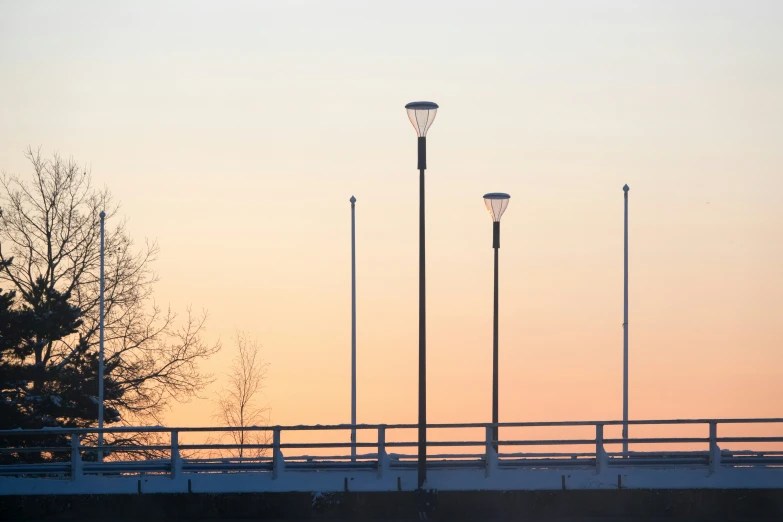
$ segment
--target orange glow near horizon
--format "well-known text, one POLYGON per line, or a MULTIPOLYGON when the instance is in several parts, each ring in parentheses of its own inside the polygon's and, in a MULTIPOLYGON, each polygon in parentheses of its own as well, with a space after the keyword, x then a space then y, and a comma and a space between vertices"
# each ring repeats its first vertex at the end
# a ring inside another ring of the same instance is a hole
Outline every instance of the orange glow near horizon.
POLYGON ((483 6, 412 4, 422 14, 412 21, 404 6, 236 3, 136 4, 123 7, 96 2, 65 5, 53 3, 0 6, 0 101, 0 170, 21 175, 30 172, 22 151, 29 145, 74 158, 90 166, 95 185, 110 187, 136 241, 155 237, 161 246, 155 299, 182 312, 188 305, 209 310, 207 340, 223 342, 223 351, 203 365, 217 380, 189 404, 173 404, 164 422, 180 426, 213 425, 214 398, 234 354, 231 339, 236 329, 258 339, 270 368, 261 403, 271 407, 271 424, 342 424, 350 421, 350 195, 357 196, 358 418, 359 423, 411 423, 417 420, 418 308, 418 181, 415 137, 403 105, 423 98, 441 105, 428 135, 427 208, 428 416, 429 422, 488 422, 491 415, 492 343, 492 224, 481 197, 496 190, 512 196, 503 218, 500 257, 500 421, 617 420, 622 413, 623 184, 630 185, 630 418, 778 417, 783 387, 783 204, 783 68, 783 8, 776 4, 687 6, 652 2, 623 7, 483 6))

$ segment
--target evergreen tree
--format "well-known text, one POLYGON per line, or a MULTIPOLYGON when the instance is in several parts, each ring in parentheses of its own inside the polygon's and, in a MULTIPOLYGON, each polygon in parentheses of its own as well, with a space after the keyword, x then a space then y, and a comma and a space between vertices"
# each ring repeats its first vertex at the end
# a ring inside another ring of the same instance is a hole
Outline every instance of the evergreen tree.
MULTIPOLYGON (((69 303, 70 295, 51 288, 43 278, 38 278, 24 299, 16 300, 16 292, 0 293, 0 429, 34 429, 64 427, 83 427, 94 425, 98 415, 98 358, 94 351, 88 350, 88 344, 77 333, 83 321, 81 311, 69 303), (66 358, 52 362, 51 345, 66 338, 75 339, 75 345, 66 358)), ((52 434, 51 436, 27 438, 11 436, 0 439, 2 447, 39 447, 68 446, 68 439, 52 434)), ((40 461, 50 459, 67 458, 67 455, 53 455, 49 453, 29 452, 15 456, 4 454, 4 460, 40 461)), ((115 396, 120 392, 110 379, 105 379, 105 396, 115 396)), ((119 421, 117 409, 105 408, 104 416, 107 423, 119 421)))
MULTIPOLYGON (((219 344, 209 345, 202 338, 206 317, 189 313, 180 321, 172 311, 159 308, 152 297, 156 277, 151 267, 158 250, 153 242, 136 249, 107 189, 93 188, 89 174, 73 160, 54 155, 49 160, 36 151, 28 150, 27 155, 33 168, 32 177, 0 176, 0 285, 16 292, 13 308, 21 313, 25 310, 34 315, 14 317, 14 321, 24 319, 29 330, 21 343, 11 342, 17 363, 33 374, 16 393, 20 409, 32 425, 95 426, 98 406, 90 402, 98 392, 95 380, 99 347, 100 213, 105 210, 107 223, 113 225, 105 233, 105 403, 113 408, 103 416, 107 423, 121 412, 124 424, 162 423, 161 415, 172 401, 187 401, 213 379, 199 368, 201 363, 219 349, 219 344)), ((125 442, 110 436, 112 445, 125 442)))

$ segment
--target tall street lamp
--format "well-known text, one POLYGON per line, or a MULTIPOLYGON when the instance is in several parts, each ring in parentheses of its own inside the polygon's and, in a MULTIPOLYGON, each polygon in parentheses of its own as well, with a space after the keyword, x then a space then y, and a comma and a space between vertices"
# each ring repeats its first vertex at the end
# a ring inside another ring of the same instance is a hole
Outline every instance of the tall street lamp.
MULTIPOLYGON (((498 291, 498 274, 499 266, 498 262, 500 231, 500 220, 508 205, 510 200, 510 195, 503 193, 489 193, 484 195, 484 201, 487 208, 493 221, 494 274, 494 311, 493 334, 493 385, 492 408, 492 423, 496 425, 499 421, 498 395, 499 397, 498 376, 499 372, 498 355, 498 310, 499 306, 498 291)), ((493 447, 497 453, 498 448, 498 426, 493 426, 493 447)))
POLYGON ((426 480, 426 318, 425 295, 425 190, 426 148, 426 135, 428 130, 435 118, 438 108, 437 103, 420 101, 408 103, 405 107, 409 118, 418 135, 418 168, 420 172, 420 214, 419 233, 420 237, 419 248, 419 409, 418 432, 418 487, 422 488, 426 480))

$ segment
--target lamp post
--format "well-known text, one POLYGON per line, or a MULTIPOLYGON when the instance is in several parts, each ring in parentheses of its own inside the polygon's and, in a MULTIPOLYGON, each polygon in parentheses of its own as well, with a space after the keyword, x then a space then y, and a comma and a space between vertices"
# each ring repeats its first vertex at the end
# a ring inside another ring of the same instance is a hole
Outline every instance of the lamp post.
POLYGON ((351 207, 351 248, 352 270, 352 356, 351 393, 351 422, 352 426, 351 435, 351 457, 352 461, 356 461, 356 362, 356 275, 355 252, 355 206, 356 198, 352 195, 350 199, 351 207))
POLYGON ((629 187, 627 184, 623 186, 624 196, 624 308, 623 331, 623 431, 622 435, 623 441, 623 453, 626 458, 628 457, 628 197, 629 187))
MULTIPOLYGON (((106 213, 102 210, 99 215, 100 217, 100 279, 99 312, 100 316, 99 321, 99 363, 98 374, 99 390, 98 405, 99 409, 98 414, 98 427, 101 430, 98 435, 98 447, 103 446, 104 408, 104 298, 105 284, 104 269, 105 247, 105 221, 106 213)), ((103 451, 101 447, 98 452, 98 460, 103 462, 103 451)))
POLYGON ((425 190, 426 148, 426 135, 428 130, 435 118, 439 106, 432 102, 411 102, 405 106, 409 119, 417 133, 418 139, 418 168, 420 172, 419 265, 419 395, 418 444, 418 487, 423 488, 426 478, 426 318, 425 295, 425 190))
MULTIPOLYGON (((493 221, 494 276, 494 310, 493 333, 493 385, 492 408, 492 423, 496 425, 499 421, 499 390, 498 333, 498 311, 499 307, 498 288, 498 279, 499 265, 498 260, 500 232, 500 220, 510 201, 510 196, 505 193, 489 193, 484 195, 484 201, 493 221)), ((498 447, 498 426, 493 426, 493 447, 497 453, 498 447)))

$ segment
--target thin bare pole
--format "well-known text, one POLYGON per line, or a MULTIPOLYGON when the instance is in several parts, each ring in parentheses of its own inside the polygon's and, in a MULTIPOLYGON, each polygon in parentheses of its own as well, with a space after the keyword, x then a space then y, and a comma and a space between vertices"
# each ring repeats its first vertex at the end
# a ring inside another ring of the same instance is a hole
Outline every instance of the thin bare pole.
POLYGON ((628 196, 629 188, 627 184, 623 186, 624 196, 624 309, 623 332, 623 432, 622 436, 623 440, 623 453, 627 458, 628 448, 628 196))
MULTIPOLYGON (((99 309, 100 318, 99 321, 99 366, 98 370, 99 394, 98 401, 99 405, 98 418, 98 428, 103 431, 104 423, 104 303, 105 281, 104 267, 105 251, 105 212, 101 210, 100 215, 100 286, 99 309)), ((99 447, 103 446, 103 433, 101 430, 98 435, 98 443, 99 447)), ((103 450, 99 448, 98 455, 99 461, 103 462, 103 450)))
POLYGON ((351 400, 351 423, 353 427, 351 431, 351 439, 352 443, 351 450, 351 455, 352 461, 356 460, 356 382, 356 273, 355 250, 355 205, 356 199, 353 195, 350 199, 351 205, 351 246, 352 268, 352 377, 351 400))

